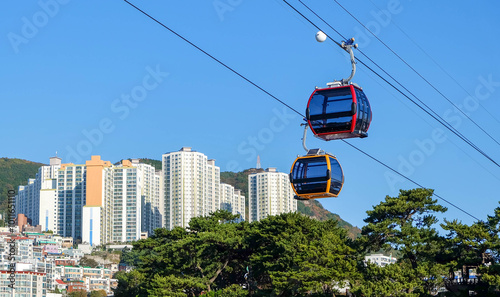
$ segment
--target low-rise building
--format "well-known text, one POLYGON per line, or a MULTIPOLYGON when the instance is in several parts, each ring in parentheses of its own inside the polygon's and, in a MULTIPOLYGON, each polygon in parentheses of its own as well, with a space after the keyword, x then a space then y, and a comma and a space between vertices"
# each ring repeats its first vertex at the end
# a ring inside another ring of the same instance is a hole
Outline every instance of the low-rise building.
POLYGON ((365 261, 377 264, 379 266, 383 267, 389 264, 393 264, 397 262, 397 259, 394 257, 390 256, 386 256, 382 254, 370 254, 372 255, 365 256, 365 261))
POLYGON ((0 273, 0 297, 23 296, 38 297, 42 297, 46 296, 46 274, 37 272, 27 271, 15 271, 13 280, 11 277, 11 271, 1 270, 0 273), (8 286, 14 284, 14 288, 8 286), (14 283, 11 281, 14 280, 14 283))

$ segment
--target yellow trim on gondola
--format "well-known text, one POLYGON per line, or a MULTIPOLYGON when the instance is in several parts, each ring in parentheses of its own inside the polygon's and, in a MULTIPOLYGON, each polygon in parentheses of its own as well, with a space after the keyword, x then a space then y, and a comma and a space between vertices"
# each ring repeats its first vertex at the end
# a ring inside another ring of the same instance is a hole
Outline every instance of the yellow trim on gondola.
POLYGON ((309 155, 297 157, 293 163, 291 168, 290 173, 293 177, 293 170, 295 167, 296 162, 300 159, 315 158, 321 157, 325 157, 327 161, 327 167, 329 171, 330 169, 330 174, 333 174, 331 168, 332 170, 330 159, 329 157, 334 158, 338 163, 342 173, 341 187, 337 195, 330 193, 331 182, 331 178, 327 181, 327 185, 326 192, 311 193, 305 194, 298 194, 293 185, 293 183, 291 183, 294 192, 296 196, 306 199, 311 200, 309 199, 323 198, 338 197, 343 189, 343 184, 344 180, 342 167, 340 163, 333 155, 327 153, 324 155, 313 155, 307 156, 309 155))

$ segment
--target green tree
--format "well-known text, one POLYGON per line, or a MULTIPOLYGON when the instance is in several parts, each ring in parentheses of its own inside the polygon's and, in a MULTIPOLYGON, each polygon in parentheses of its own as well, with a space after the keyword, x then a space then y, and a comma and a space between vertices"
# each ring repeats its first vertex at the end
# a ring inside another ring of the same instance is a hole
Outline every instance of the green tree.
POLYGON ((230 286, 221 290, 215 291, 213 291, 209 293, 204 293, 200 296, 209 297, 244 297, 249 296, 249 294, 248 290, 244 289, 241 285, 234 284, 230 286))
POLYGON ((151 281, 148 290, 148 296, 157 297, 169 296, 174 297, 196 296, 201 291, 206 288, 206 285, 202 282, 200 278, 186 277, 179 277, 172 275, 164 276, 160 276, 156 274, 151 281))
POLYGON ((209 292, 213 289, 213 285, 223 288, 230 285, 232 282, 237 281, 238 276, 231 273, 233 271, 240 271, 239 278, 242 282, 243 270, 242 262, 246 253, 244 242, 244 236, 247 229, 247 223, 243 222, 238 224, 232 222, 240 215, 234 215, 227 211, 223 211, 219 210, 210 216, 193 218, 189 224, 189 229, 192 236, 181 242, 184 252, 184 267, 194 272, 193 276, 200 275, 209 292))
POLYGON ((115 296, 147 296, 147 292, 145 287, 147 284, 147 280, 146 275, 134 269, 132 272, 126 273, 122 271, 116 273, 114 277, 118 280, 118 285, 115 291, 115 296))
POLYGON ((466 278, 469 267, 476 267, 481 281, 478 285, 470 286, 462 286, 463 291, 474 290, 479 296, 499 296, 498 288, 500 288, 500 240, 499 236, 500 226, 500 208, 495 208, 493 216, 488 216, 487 221, 478 221, 469 226, 462 223, 456 220, 450 221, 446 221, 442 224, 442 228, 449 231, 447 237, 448 241, 447 252, 446 254, 449 260, 450 277, 454 276, 454 271, 461 270, 466 278))
POLYGON ((104 290, 95 290, 90 292, 89 297, 106 297, 107 295, 106 291, 104 290))
POLYGON ((207 217, 192 218, 188 229, 177 227, 172 230, 156 229, 153 237, 135 242, 133 251, 124 253, 123 260, 135 266, 134 274, 121 274, 117 276, 123 284, 116 290, 117 296, 129 296, 154 294, 154 295, 177 294, 185 293, 189 296, 194 296, 200 294, 204 290, 210 291, 216 288, 223 288, 237 281, 235 277, 243 280, 243 262, 242 257, 246 254, 243 245, 243 236, 248 223, 232 223, 237 216, 225 211, 218 211, 207 217), (234 274, 233 271, 242 271, 238 274, 234 274), (162 283, 168 280, 168 284, 162 283))
POLYGON ((259 288, 262 293, 267 292, 273 296, 302 296, 308 294, 324 294, 330 296, 335 291, 334 286, 343 286, 356 275, 356 263, 353 249, 349 246, 350 240, 347 236, 345 230, 332 220, 321 222, 297 213, 290 213, 269 217, 253 224, 251 228, 251 234, 247 237, 248 244, 252 246, 252 253, 250 257, 250 271, 252 290, 259 288))
POLYGON ((497 291, 500 287, 500 216, 500 207, 497 207, 494 211, 494 215, 488 216, 487 221, 483 223, 479 222, 476 224, 482 224, 486 229, 488 233, 487 240, 487 249, 482 255, 482 260, 481 264, 489 264, 487 265, 482 265, 479 271, 482 275, 482 280, 492 287, 497 291))
POLYGON ((363 273, 363 277, 361 282, 358 281, 353 291, 354 292, 363 296, 386 296, 409 297, 416 297, 421 295, 418 293, 412 292, 414 288, 420 285, 419 281, 417 281, 409 274, 413 273, 411 268, 408 267, 408 262, 402 261, 400 263, 389 265, 382 267, 372 263, 363 263, 360 269, 363 273))
POLYGON ((332 220, 321 222, 299 214, 285 214, 269 217, 263 221, 250 224, 246 222, 234 223, 235 216, 223 211, 218 211, 210 216, 191 219, 188 229, 176 228, 172 230, 157 229, 153 237, 135 242, 133 250, 124 254, 125 261, 135 264, 136 269, 129 273, 120 272, 115 276, 119 281, 119 286, 115 292, 117 296, 197 296, 205 292, 210 296, 244 296, 250 293, 257 296, 300 296, 308 294, 316 296, 331 295, 336 285, 342 286, 356 274, 356 259, 345 230, 332 220), (243 289, 243 285, 250 286, 250 291, 243 289))
POLYGON ((79 264, 81 266, 88 266, 94 268, 96 268, 99 264, 96 260, 84 256, 80 259, 79 264))
POLYGON ((43 164, 20 159, 0 158, 0 213, 6 215, 7 204, 8 190, 15 190, 17 193, 19 185, 23 185, 27 184, 29 178, 34 178, 38 170, 43 164))
POLYGON ((76 290, 72 292, 67 295, 69 297, 87 297, 87 292, 84 290, 76 290))
POLYGON ((445 243, 444 239, 440 237, 434 226, 438 221, 433 213, 446 212, 446 208, 438 204, 436 199, 432 199, 433 190, 425 189, 414 189, 412 190, 401 190, 398 197, 388 197, 371 210, 367 212, 368 216, 364 221, 368 224, 362 228, 362 236, 358 241, 364 252, 393 249, 399 251, 401 258, 398 262, 401 271, 409 271, 400 277, 394 273, 399 269, 392 267, 386 270, 382 269, 379 271, 371 266, 363 270, 365 275, 355 289, 357 293, 374 296, 362 290, 368 286, 365 280, 372 281, 372 286, 382 286, 391 282, 396 282, 400 285, 394 284, 393 296, 424 296, 429 295, 437 288, 443 284, 442 276, 448 273, 443 263, 435 263, 441 254, 445 243), (373 281, 374 276, 379 277, 373 281), (385 277, 382 282, 381 277, 385 277))

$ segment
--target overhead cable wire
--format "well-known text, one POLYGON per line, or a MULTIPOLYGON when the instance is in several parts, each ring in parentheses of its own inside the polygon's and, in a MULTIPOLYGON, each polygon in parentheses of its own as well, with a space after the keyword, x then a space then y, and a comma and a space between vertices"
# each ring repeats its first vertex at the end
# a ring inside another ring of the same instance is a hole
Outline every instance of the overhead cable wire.
MULTIPOLYGON (((426 51, 413 39, 392 19, 391 21, 394 26, 404 35, 417 47, 444 73, 458 86, 473 99, 474 99, 475 104, 476 103, 498 123, 500 124, 500 120, 491 113, 488 109, 484 107, 476 97, 471 94, 468 90, 464 88, 463 84, 460 83, 445 69, 426 51)), ((380 8, 371 0, 369 0, 372 4, 374 6, 378 9, 380 10, 380 8)))
MULTIPOLYGON (((493 159, 476 145, 452 126, 432 109, 423 102, 414 94, 410 91, 396 79, 392 76, 374 61, 363 52, 360 49, 359 52, 401 87, 407 92, 413 96, 418 102, 427 108, 426 109, 420 105, 406 94, 373 69, 366 64, 363 60, 357 58, 357 61, 363 65, 376 75, 417 106, 425 112, 458 137, 468 144, 482 155, 493 163, 498 167, 500 167, 500 164, 493 159)), ((318 30, 321 31, 323 30, 313 22, 299 11, 292 5, 285 0, 281 0, 284 2, 291 8, 305 19, 318 30)), ((342 35, 329 24, 321 18, 311 9, 300 0, 298 0, 332 29, 345 39, 342 35)), ((340 43, 333 39, 331 36, 327 35, 328 38, 336 44, 340 46, 340 43)))
MULTIPOLYGON (((402 104, 408 108, 408 110, 412 112, 429 126, 429 127, 434 128, 430 121, 427 120, 422 114, 418 113, 413 109, 411 109, 409 105, 404 101, 394 94, 384 85, 379 81, 372 77, 369 72, 365 72, 370 79, 371 79, 388 93, 402 104)), ((494 178, 500 181, 500 177, 499 177, 494 174, 487 168, 482 164, 475 158, 473 158, 470 154, 451 139, 446 139, 448 140, 458 149, 464 153, 466 155, 479 166, 485 170, 487 172, 494 178)))
MULTIPOLYGON (((426 110, 420 106, 414 101, 379 74, 372 69, 367 65, 361 59, 357 58, 358 61, 400 93, 424 111, 449 130, 484 156, 495 164, 500 167, 498 163, 491 158, 478 147, 440 116, 435 111, 422 101, 420 99, 380 66, 363 52, 362 50, 358 49, 359 52, 382 71, 395 82, 407 92, 413 96, 416 100, 429 110, 426 110)), ((344 36, 313 10, 302 1, 298 0, 301 4, 317 17, 331 29, 344 39, 346 40, 348 39, 344 36)), ((304 18, 318 30, 322 29, 301 13, 294 7, 285 0, 281 0, 284 2, 290 7, 304 18)), ((340 44, 328 35, 326 36, 338 45, 340 44)))
MULTIPOLYGON (((128 4, 169 31, 206 55, 211 58, 218 63, 237 75, 263 92, 280 103, 292 110, 304 118, 304 115, 299 112, 258 85, 235 70, 224 63, 185 38, 170 28, 147 13, 128 1, 129 0, 123 0, 128 4)), ((421 188, 427 189, 408 177, 400 173, 396 170, 387 165, 381 161, 360 149, 355 146, 344 140, 343 141, 347 144, 370 158, 380 164, 401 176, 421 188)), ((480 221, 479 219, 468 212, 447 200, 435 194, 433 194, 437 197, 448 203, 457 209, 477 220, 480 221)))
POLYGON ((232 72, 240 77, 260 90, 273 98, 293 111, 298 114, 302 116, 300 112, 295 109, 279 99, 264 89, 259 86, 224 63, 210 54, 199 47, 182 36, 156 19, 147 13, 128 1, 124 0, 127 3, 163 27, 168 30, 172 33, 200 51, 214 60, 232 72))
MULTIPOLYGON (((402 174, 396 170, 382 162, 350 143, 342 139, 343 142, 355 149, 366 156, 385 167, 395 173, 404 178, 423 189, 428 189, 423 186, 410 178, 402 174)), ((441 199, 457 209, 470 216, 478 221, 482 221, 476 217, 453 203, 439 195, 433 193, 433 195, 441 199)))
MULTIPOLYGON (((332 0, 336 3, 347 13, 362 26, 369 32, 382 44, 390 51, 400 60, 415 73, 430 86, 442 97, 454 107, 468 119, 478 128, 483 132, 490 138, 498 145, 500 146, 500 142, 499 142, 490 134, 475 121, 463 111, 433 84, 422 75, 404 59, 398 54, 367 27, 348 10, 343 6, 336 0, 332 0)), ((299 0, 301 3, 303 1, 299 0)))

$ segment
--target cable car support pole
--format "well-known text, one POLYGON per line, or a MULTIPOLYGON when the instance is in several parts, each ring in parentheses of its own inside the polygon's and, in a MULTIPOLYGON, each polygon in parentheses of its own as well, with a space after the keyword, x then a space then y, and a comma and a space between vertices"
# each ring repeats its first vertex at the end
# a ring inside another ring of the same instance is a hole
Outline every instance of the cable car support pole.
POLYGON ((356 44, 354 44, 354 38, 352 38, 347 41, 341 43, 341 47, 347 52, 350 54, 352 69, 351 75, 346 79, 342 79, 341 83, 343 84, 341 85, 348 85, 350 80, 354 77, 356 70, 356 63, 353 52, 352 47, 356 48, 359 46, 356 44))
POLYGON ((303 137, 302 140, 303 148, 307 151, 305 152, 309 152, 309 151, 306 145, 306 137, 307 133, 308 125, 304 123, 300 124, 305 126, 303 137))

